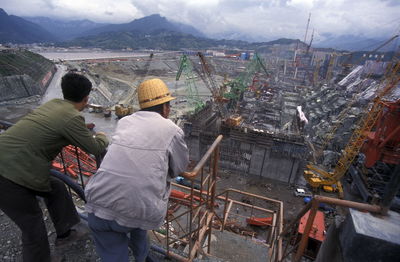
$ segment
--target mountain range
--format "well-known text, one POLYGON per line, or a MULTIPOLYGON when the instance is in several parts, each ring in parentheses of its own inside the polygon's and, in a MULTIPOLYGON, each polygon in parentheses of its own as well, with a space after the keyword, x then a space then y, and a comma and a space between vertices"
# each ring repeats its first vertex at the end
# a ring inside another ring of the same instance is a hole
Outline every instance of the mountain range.
POLYGON ((50 42, 58 40, 57 38, 49 32, 44 29, 39 25, 26 20, 20 17, 12 15, 8 15, 4 10, 0 8, 0 43, 9 43, 7 42, 15 43, 19 43, 24 44, 38 42, 50 42))
POLYGON ((58 41, 62 41, 74 39, 74 38, 84 36, 87 31, 94 30, 101 27, 107 26, 107 24, 97 23, 91 21, 86 19, 84 20, 78 20, 66 21, 57 19, 53 19, 46 17, 22 17, 26 20, 36 24, 40 26, 57 38, 58 41))
MULTIPOLYGON (((112 49, 129 48, 171 49, 192 48, 208 48, 218 46, 233 47, 247 49, 254 49, 260 46, 271 45, 275 42, 254 43, 256 37, 246 35, 239 32, 227 32, 208 38, 204 33, 189 25, 173 22, 157 14, 152 15, 121 24, 106 24, 96 23, 89 20, 81 20, 67 21, 42 17, 20 17, 8 14, 0 7, 0 43, 54 43, 58 46, 75 46, 108 48, 112 49), (250 42, 241 40, 250 40, 250 42)), ((326 35, 325 40, 312 45, 318 47, 332 47, 336 49, 355 51, 356 50, 371 50, 384 41, 380 39, 372 39, 361 36, 348 35, 344 36, 336 36, 326 35)), ((279 40, 281 44, 285 44, 298 41, 298 40, 289 39, 283 42, 279 40)))
MULTIPOLYGON (((369 51, 373 50, 390 38, 370 38, 363 36, 350 35, 346 35, 336 36, 326 35, 324 40, 317 43, 315 46, 320 47, 328 47, 336 49, 352 51, 369 51)), ((392 51, 396 48, 395 43, 392 42, 379 49, 379 51, 387 52, 392 51)))

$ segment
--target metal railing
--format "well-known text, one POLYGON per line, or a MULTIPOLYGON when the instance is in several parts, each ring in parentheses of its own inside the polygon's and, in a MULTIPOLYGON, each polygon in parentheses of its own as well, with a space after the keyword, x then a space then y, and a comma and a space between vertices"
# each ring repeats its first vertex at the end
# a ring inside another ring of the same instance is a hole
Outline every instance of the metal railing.
POLYGON ((281 201, 254 194, 230 188, 229 188, 216 197, 224 201, 224 210, 222 220, 221 231, 224 230, 230 217, 238 217, 246 220, 251 219, 256 220, 259 224, 265 228, 264 244, 268 249, 268 257, 266 257, 266 261, 276 261, 281 259, 282 255, 282 239, 277 240, 283 229, 283 202, 281 201), (231 212, 233 205, 237 205, 244 208, 250 208, 250 216, 247 211, 245 216, 231 212), (272 219, 268 222, 262 222, 261 218, 268 218, 268 217, 272 219), (235 200, 237 199, 241 199, 241 201, 235 200), (265 208, 266 205, 269 208, 265 208))
MULTIPOLYGON (((153 231, 153 235, 160 245, 165 247, 167 256, 182 261, 192 261, 199 253, 204 254, 210 252, 211 244, 212 221, 215 214, 214 209, 215 205, 216 181, 218 169, 219 151, 219 145, 222 139, 222 135, 219 135, 202 158, 192 171, 183 173, 183 177, 190 180, 191 188, 181 186, 183 190, 185 188, 191 192, 185 195, 181 190, 182 197, 177 197, 172 194, 170 198, 170 202, 165 224, 161 229, 153 231), (199 184, 199 190, 195 190, 195 178, 199 184), (185 209, 181 212, 177 212, 180 210, 171 211, 175 209, 185 209), (203 250, 207 247, 207 251, 203 250)), ((179 187, 179 185, 175 184, 174 185, 179 187)))
POLYGON ((217 193, 217 179, 219 155, 219 146, 223 135, 219 135, 193 170, 182 175, 191 182, 186 186, 173 183, 174 188, 171 194, 169 206, 165 224, 159 229, 153 231, 154 239, 159 243, 155 244, 166 250, 165 254, 170 257, 179 261, 191 261, 199 255, 212 256, 211 236, 213 228, 220 231, 228 230, 248 238, 255 238, 256 233, 248 225, 250 220, 255 221, 264 228, 258 238, 258 243, 262 243, 268 250, 268 254, 265 258, 266 262, 270 260, 276 261, 282 258, 282 239, 276 241, 283 230, 283 202, 277 200, 230 188, 217 193))

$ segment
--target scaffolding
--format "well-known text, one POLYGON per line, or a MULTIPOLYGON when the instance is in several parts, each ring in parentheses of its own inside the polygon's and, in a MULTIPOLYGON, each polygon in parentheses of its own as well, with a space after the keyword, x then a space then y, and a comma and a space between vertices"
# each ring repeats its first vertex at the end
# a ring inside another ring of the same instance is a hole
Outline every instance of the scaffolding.
POLYGON ((170 197, 170 203, 165 222, 161 229, 153 231, 154 238, 159 246, 166 250, 165 255, 179 261, 191 261, 199 256, 210 256, 213 248, 211 238, 213 229, 221 231, 227 230, 238 234, 245 238, 253 238, 255 234, 246 227, 249 220, 256 221, 266 229, 262 238, 266 240, 262 243, 268 251, 268 257, 265 257, 265 261, 278 260, 282 257, 282 240, 276 241, 283 230, 283 203, 280 201, 249 193, 230 188, 217 192, 217 179, 220 145, 223 135, 219 135, 192 171, 183 173, 183 177, 190 181, 190 187, 173 183, 174 188, 170 197), (246 208, 251 215, 243 215, 238 212, 238 208, 246 208))

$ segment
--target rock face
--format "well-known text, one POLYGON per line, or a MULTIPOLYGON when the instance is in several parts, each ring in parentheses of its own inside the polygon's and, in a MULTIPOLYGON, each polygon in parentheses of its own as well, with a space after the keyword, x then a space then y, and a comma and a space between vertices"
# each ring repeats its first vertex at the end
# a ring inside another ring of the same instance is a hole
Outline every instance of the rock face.
POLYGON ((0 102, 10 100, 22 98, 27 97, 34 95, 42 95, 43 91, 42 87, 29 76, 27 75, 17 75, 13 76, 0 77, 0 102))
POLYGON ((0 52, 0 102, 28 97, 36 95, 42 95, 45 91, 56 69, 56 68, 52 62, 39 55, 26 50, 10 49, 5 49, 0 52))

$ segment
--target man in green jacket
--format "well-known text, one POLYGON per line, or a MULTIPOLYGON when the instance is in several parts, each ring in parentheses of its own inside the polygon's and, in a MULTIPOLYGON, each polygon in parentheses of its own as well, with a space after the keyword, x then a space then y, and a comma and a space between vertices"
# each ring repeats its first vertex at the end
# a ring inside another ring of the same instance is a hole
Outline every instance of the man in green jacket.
POLYGON ((15 222, 22 232, 23 258, 25 262, 36 261, 46 262, 51 261, 49 243, 41 209, 35 196, 40 196, 44 198, 48 210, 55 227, 57 236, 56 247, 77 239, 79 232, 71 228, 80 221, 73 202, 64 184, 60 181, 51 177, 49 172, 52 160, 58 155, 64 146, 71 144, 79 147, 89 153, 97 155, 102 153, 109 144, 105 134, 99 133, 94 136, 86 127, 84 119, 79 112, 83 110, 87 104, 89 94, 92 88, 91 82, 84 76, 73 73, 67 73, 62 79, 61 87, 64 99, 54 99, 42 105, 23 118, 5 132, 0 135, 0 209, 15 222))

